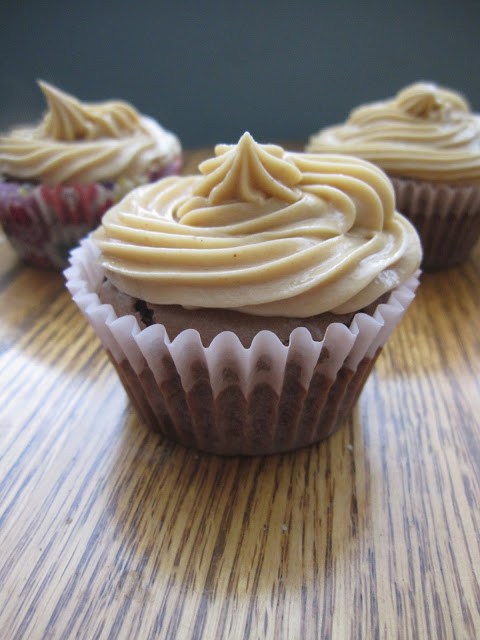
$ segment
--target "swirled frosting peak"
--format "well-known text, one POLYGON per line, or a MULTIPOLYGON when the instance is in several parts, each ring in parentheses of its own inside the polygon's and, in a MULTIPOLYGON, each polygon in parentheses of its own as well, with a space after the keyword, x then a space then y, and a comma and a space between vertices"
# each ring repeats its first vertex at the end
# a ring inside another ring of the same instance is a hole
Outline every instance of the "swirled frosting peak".
POLYGON ((39 81, 39 85, 48 103, 49 110, 40 126, 41 132, 58 141, 91 140, 107 137, 113 138, 132 133, 141 125, 141 116, 132 106, 122 101, 111 101, 103 103, 93 104, 82 103, 74 97, 43 81, 39 81))
POLYGON ((209 206, 232 203, 256 203, 261 205, 266 199, 274 198, 291 204, 301 197, 301 192, 293 187, 301 180, 302 174, 294 164, 283 158, 283 149, 276 145, 259 145, 247 131, 240 139, 237 145, 216 145, 214 157, 199 164, 199 170, 204 176, 193 190, 192 197, 178 209, 177 214, 180 220, 193 209, 203 209, 209 206))
POLYGON ((301 173, 294 165, 283 158, 283 149, 276 145, 258 145, 247 131, 240 139, 237 145, 218 145, 215 150, 216 157, 202 163, 199 167, 201 173, 206 176, 195 190, 195 194, 203 196, 208 195, 209 200, 214 204, 231 200, 254 202, 266 197, 274 197, 287 202, 293 202, 299 199, 300 193, 292 189, 301 179, 301 173))
POLYGON ((104 215, 101 226, 93 235, 101 254, 100 260, 110 281, 125 293, 151 303, 230 309, 257 315, 292 317, 306 317, 329 311, 340 313, 359 310, 400 284, 418 268, 421 252, 418 236, 410 223, 396 211, 393 190, 388 178, 380 169, 361 159, 339 155, 307 154, 288 152, 277 146, 259 145, 247 134, 234 146, 218 146, 215 157, 201 164, 202 175, 167 178, 134 190, 104 215))
POLYGON ((307 148, 309 152, 332 152, 352 154, 376 163, 391 175, 429 181, 465 184, 480 182, 480 115, 471 112, 468 102, 457 92, 426 82, 418 82, 403 89, 392 99, 361 106, 353 110, 345 124, 325 128, 310 138, 307 148))
POLYGON ((162 128, 156 121, 137 112, 135 108, 123 101, 108 101, 103 103, 87 104, 41 80, 39 84, 49 108, 41 122, 35 126, 14 129, 6 135, 0 136, 0 173, 13 179, 38 181, 47 184, 74 183, 90 183, 115 180, 123 178, 137 182, 145 182, 151 174, 159 172, 177 158, 182 150, 176 136, 162 128))
POLYGON ((466 113, 470 110, 468 103, 460 94, 446 89, 441 89, 432 83, 420 82, 407 87, 399 92, 396 97, 395 101, 399 109, 409 115, 419 118, 432 118, 445 117, 448 111, 455 110, 462 111, 466 113))

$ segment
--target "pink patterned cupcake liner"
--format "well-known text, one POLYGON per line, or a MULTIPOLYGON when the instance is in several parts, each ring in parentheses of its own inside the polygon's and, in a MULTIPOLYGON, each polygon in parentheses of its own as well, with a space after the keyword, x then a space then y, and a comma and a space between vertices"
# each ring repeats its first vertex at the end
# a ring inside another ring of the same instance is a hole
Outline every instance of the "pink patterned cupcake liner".
POLYGON ((24 261, 34 266, 50 269, 61 270, 67 267, 69 253, 87 234, 98 226, 105 211, 118 201, 129 191, 143 183, 178 173, 181 167, 181 157, 177 159, 161 171, 150 174, 145 179, 136 181, 124 179, 109 183, 61 185, 50 186, 11 181, 0 182, 0 224, 13 247, 24 261))

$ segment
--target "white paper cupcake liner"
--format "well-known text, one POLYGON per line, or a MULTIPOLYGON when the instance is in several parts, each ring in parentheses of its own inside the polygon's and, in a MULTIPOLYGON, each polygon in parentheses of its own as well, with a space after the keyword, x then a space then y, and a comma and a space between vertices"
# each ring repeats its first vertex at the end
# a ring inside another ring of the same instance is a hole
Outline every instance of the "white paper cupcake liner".
POLYGON ((410 219, 416 228, 421 239, 423 250, 422 268, 426 270, 442 269, 456 265, 467 259, 480 234, 480 187, 473 185, 444 185, 411 179, 390 177, 395 191, 397 210, 410 219))
POLYGON ((262 454, 297 448, 325 437, 334 429, 355 400, 378 353, 414 298, 419 272, 391 293, 387 302, 378 305, 373 316, 358 312, 349 326, 334 322, 328 326, 322 341, 315 341, 307 329, 300 327, 291 332, 288 347, 271 331, 260 331, 254 338, 249 348, 245 348, 234 333, 225 331, 218 334, 207 348, 203 346, 199 333, 192 329, 183 330, 174 340, 170 340, 164 327, 158 323, 142 330, 133 314, 118 318, 111 305, 103 304, 96 293, 104 278, 103 268, 98 264, 99 251, 88 237, 71 255, 71 267, 65 271, 67 286, 76 304, 93 328, 110 355, 131 397, 144 419, 167 436, 187 445, 222 454, 262 454))

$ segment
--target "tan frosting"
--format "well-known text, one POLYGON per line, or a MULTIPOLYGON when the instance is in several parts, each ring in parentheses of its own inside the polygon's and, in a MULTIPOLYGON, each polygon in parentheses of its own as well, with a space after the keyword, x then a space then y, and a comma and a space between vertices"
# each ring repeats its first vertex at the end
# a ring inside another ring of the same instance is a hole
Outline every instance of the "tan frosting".
POLYGON ((467 102, 460 94, 437 86, 431 83, 416 83, 400 91, 394 99, 362 106, 352 111, 346 123, 321 130, 310 138, 307 148, 309 152, 346 153, 361 157, 377 164, 391 175, 425 180, 468 184, 480 182, 480 115, 472 113, 467 102))
POLYGON ((257 144, 247 132, 235 146, 216 146, 216 156, 199 165, 203 175, 167 178, 135 190, 107 212, 93 237, 102 252, 101 260, 110 280, 122 291, 149 302, 197 307, 228 308, 258 315, 306 317, 328 311, 343 313, 360 309, 405 280, 418 268, 421 256, 419 240, 411 224, 395 211, 393 190, 387 177, 380 169, 360 159, 345 156, 290 153, 277 146, 257 144))
POLYGON ((176 136, 164 129, 151 118, 141 115, 129 104, 119 101, 113 101, 95 104, 86 104, 44 82, 38 82, 48 103, 49 109, 40 124, 34 127, 13 129, 8 135, 0 136, 0 173, 19 179, 40 181, 48 184, 71 183, 87 183, 114 180, 120 177, 134 179, 159 170, 177 157, 180 152, 180 144, 176 136))

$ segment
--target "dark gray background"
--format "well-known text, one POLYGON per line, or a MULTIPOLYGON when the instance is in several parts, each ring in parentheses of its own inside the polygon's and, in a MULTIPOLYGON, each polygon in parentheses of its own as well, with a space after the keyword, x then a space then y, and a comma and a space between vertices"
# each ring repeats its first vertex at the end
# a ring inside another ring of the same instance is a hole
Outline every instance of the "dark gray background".
POLYGON ((247 129, 261 142, 291 139, 304 140, 320 127, 344 120, 353 105, 391 96, 405 85, 423 78, 463 91, 476 111, 480 111, 480 0, 416 2, 412 0, 375 2, 283 2, 204 2, 191 0, 92 2, 0 0, 0 131, 12 125, 38 121, 46 106, 34 79, 42 78, 88 102, 121 97, 131 102, 141 111, 151 115, 180 136, 185 148, 234 141, 247 129))

